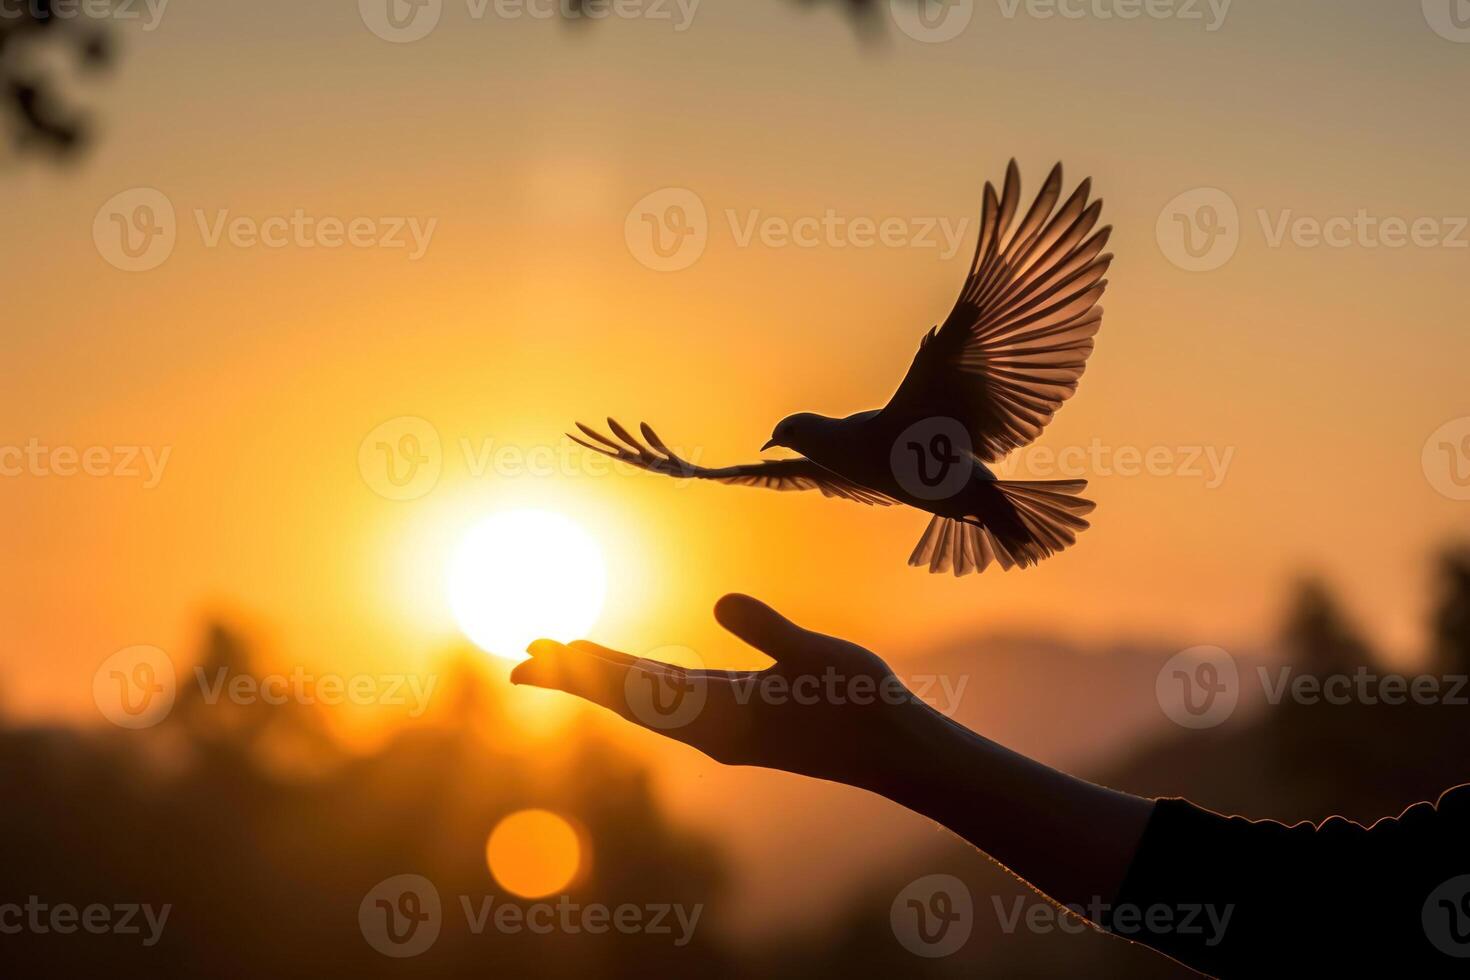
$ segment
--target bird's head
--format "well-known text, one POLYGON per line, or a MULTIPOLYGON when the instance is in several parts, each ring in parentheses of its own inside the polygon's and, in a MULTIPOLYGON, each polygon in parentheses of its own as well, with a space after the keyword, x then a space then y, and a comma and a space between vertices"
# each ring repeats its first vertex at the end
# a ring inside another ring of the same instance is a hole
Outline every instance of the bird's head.
POLYGON ((800 413, 783 418, 775 427, 769 441, 762 447, 762 451, 778 446, 802 452, 802 446, 809 435, 815 431, 823 417, 812 413, 800 413))

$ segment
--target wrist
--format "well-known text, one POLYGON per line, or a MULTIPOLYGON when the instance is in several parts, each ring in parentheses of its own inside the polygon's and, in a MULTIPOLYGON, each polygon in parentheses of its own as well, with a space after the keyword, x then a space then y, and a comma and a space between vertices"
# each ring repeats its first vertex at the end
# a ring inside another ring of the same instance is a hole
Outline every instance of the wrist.
POLYGON ((857 779, 850 781, 853 785, 912 808, 914 803, 924 798, 939 775, 937 761, 952 753, 957 742, 973 735, 932 707, 915 699, 895 708, 886 724, 876 733, 871 754, 872 765, 865 767, 857 779))

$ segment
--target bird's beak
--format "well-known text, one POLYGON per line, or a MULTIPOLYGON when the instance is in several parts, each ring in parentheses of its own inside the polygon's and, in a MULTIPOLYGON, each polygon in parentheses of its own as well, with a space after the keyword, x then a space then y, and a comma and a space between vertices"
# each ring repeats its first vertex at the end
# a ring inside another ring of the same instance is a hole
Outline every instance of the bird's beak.
POLYGON ((772 438, 765 443, 761 448, 762 453, 763 452, 772 448, 777 445, 776 440, 772 438))

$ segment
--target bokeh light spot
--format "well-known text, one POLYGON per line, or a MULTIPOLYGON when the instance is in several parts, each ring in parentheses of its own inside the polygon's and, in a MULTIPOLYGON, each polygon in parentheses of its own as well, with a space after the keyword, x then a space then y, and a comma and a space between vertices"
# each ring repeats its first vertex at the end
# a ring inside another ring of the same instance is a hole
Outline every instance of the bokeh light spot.
POLYGON ((535 899, 562 892, 578 875, 584 860, 582 841, 576 829, 563 817, 545 809, 529 809, 516 812, 502 819, 490 834, 486 847, 487 864, 495 880, 503 889, 522 898, 535 899))

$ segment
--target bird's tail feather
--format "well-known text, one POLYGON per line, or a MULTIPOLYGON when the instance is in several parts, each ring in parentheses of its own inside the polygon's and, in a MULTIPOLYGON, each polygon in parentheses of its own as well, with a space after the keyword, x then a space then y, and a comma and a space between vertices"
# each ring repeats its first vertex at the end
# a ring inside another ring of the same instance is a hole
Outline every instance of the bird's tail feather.
POLYGON ((983 571, 995 562, 1005 569, 1030 566, 1075 543, 1076 535, 1090 525, 1082 516, 1092 511, 1096 504, 1077 495, 1086 488, 1086 481, 998 481, 993 485, 1014 509, 1015 521, 983 523, 979 517, 963 520, 934 516, 909 559, 910 566, 928 566, 931 573, 951 572, 957 577, 983 571))

